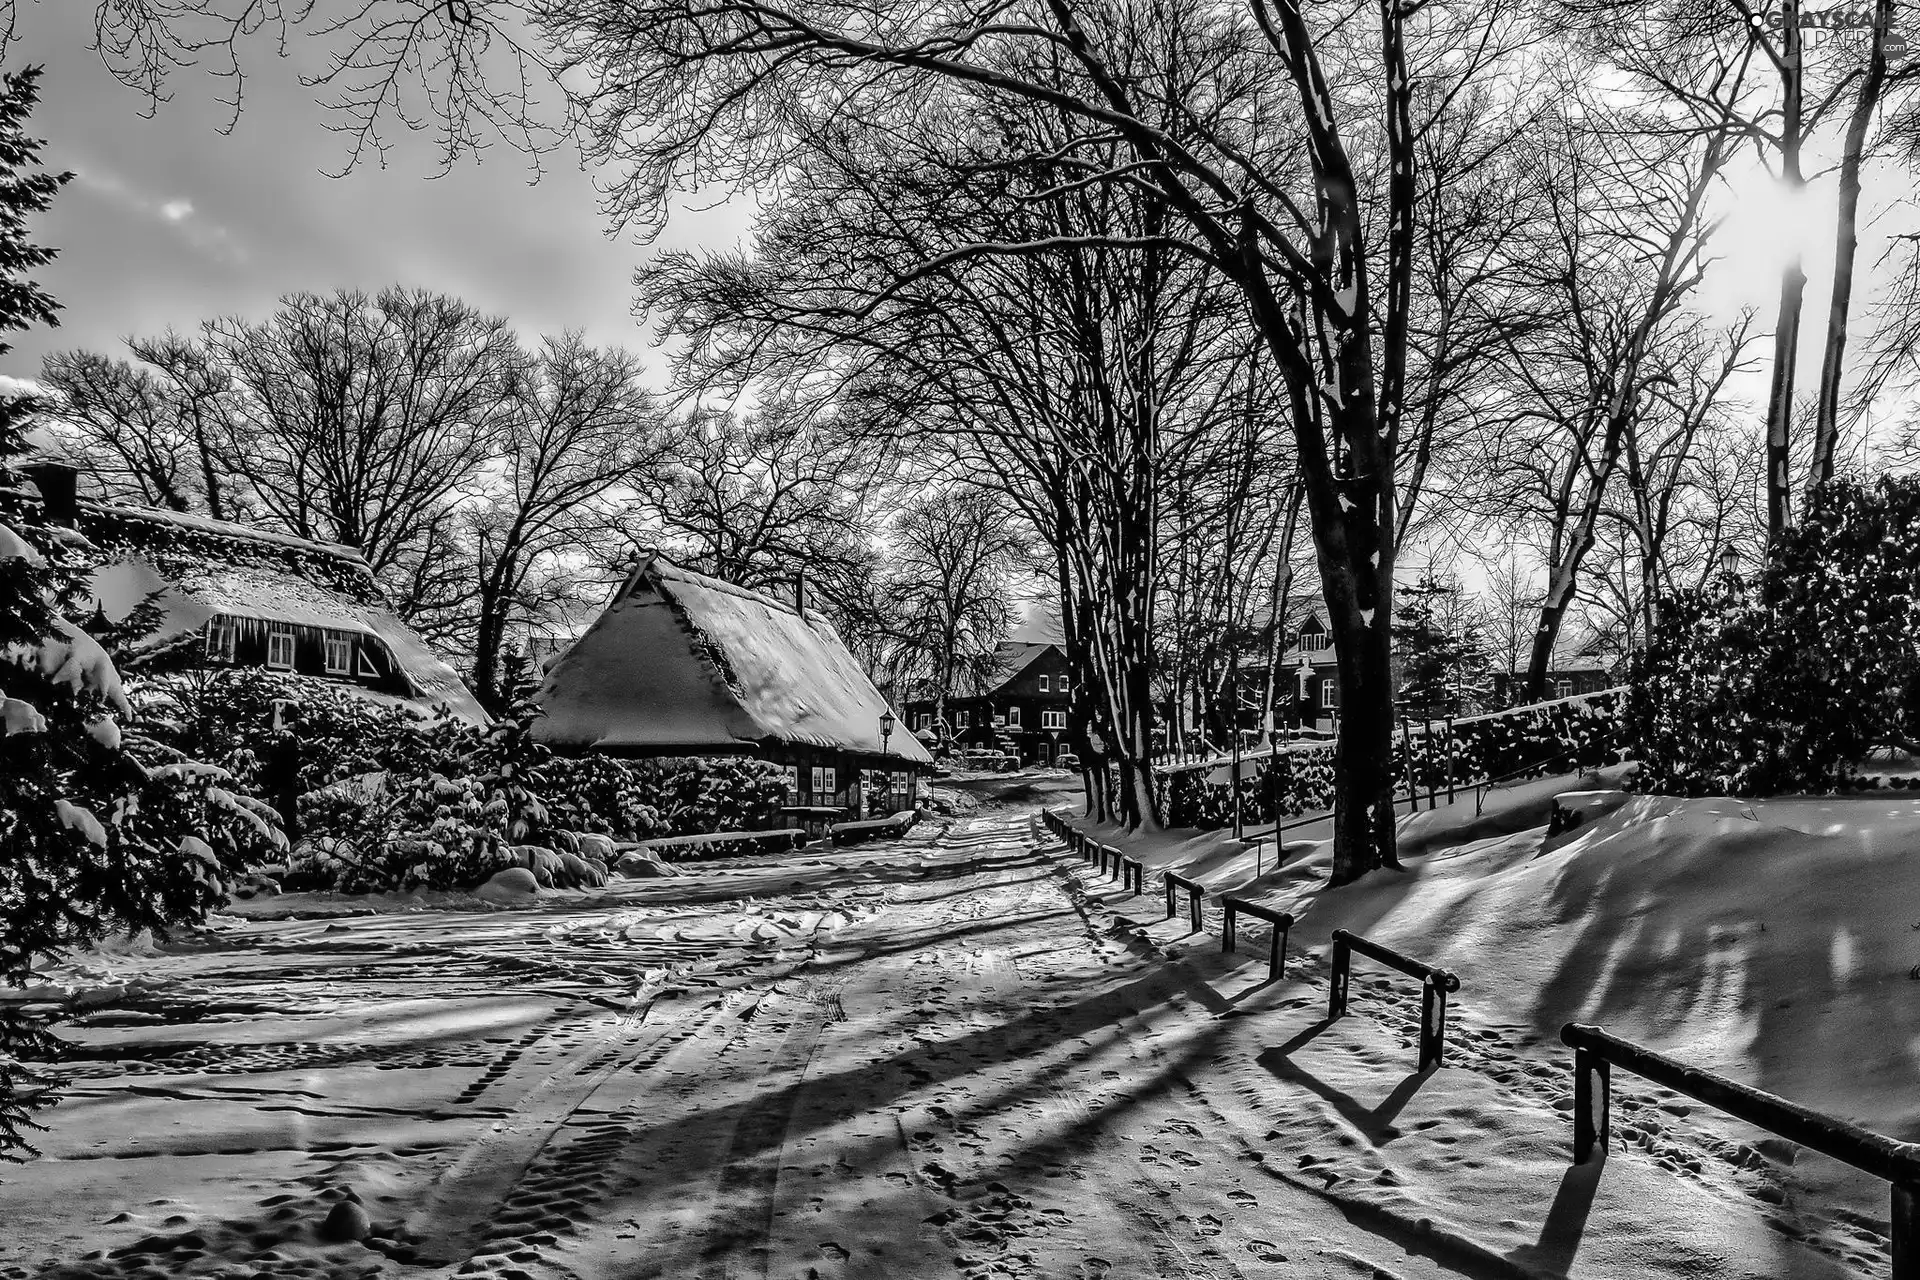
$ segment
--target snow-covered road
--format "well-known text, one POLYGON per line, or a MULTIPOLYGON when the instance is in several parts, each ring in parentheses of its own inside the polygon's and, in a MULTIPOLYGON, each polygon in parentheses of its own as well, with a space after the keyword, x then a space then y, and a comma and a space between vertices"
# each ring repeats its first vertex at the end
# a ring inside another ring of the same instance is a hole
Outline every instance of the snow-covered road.
POLYGON ((1620 1123, 1650 1135, 1600 1169, 1568 1170, 1565 1054, 1529 1029, 1475 1019, 1470 975, 1445 1067, 1413 1072, 1414 987, 1386 974, 1356 973, 1352 1015, 1324 1023, 1325 967, 1297 932, 1287 981, 1266 983, 1264 926, 1233 957, 1160 914, 1158 897, 1129 898, 1057 849, 1032 849, 1025 821, 1002 813, 964 821, 938 840, 723 867, 514 912, 435 911, 241 924, 165 955, 90 960, 103 1010, 82 1033, 91 1047, 38 1161, 0 1182, 0 1276, 357 1275, 627 1278, 1164 1277, 1856 1276, 1883 1270, 1883 1240, 1863 1224, 1858 1250, 1805 1248, 1705 1131, 1688 1130, 1669 1101, 1622 1089, 1620 1123), (328 1218, 356 1233, 364 1210, 366 1240, 328 1240, 328 1218))

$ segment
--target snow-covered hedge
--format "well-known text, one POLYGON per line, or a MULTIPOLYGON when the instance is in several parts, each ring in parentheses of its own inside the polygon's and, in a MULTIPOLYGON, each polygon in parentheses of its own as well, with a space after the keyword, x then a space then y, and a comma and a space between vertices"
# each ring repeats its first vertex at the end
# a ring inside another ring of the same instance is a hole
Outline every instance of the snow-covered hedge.
MULTIPOLYGON (((1393 769, 1397 794, 1405 796, 1409 777, 1421 793, 1488 779, 1597 767, 1625 759, 1622 694, 1607 692, 1523 707, 1432 726, 1414 726, 1410 735, 1395 738, 1393 769)), ((1243 822, 1255 825, 1332 808, 1334 787, 1333 744, 1327 743, 1257 758, 1250 776, 1239 781, 1243 822)), ((1165 771, 1163 798, 1168 826, 1209 829, 1228 826, 1232 817, 1232 796, 1225 782, 1212 781, 1224 771, 1218 764, 1165 771)))

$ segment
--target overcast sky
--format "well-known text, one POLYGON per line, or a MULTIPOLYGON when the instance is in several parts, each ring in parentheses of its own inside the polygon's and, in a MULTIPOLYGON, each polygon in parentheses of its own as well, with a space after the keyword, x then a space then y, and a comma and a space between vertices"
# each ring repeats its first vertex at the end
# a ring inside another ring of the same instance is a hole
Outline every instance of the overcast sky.
MULTIPOLYGON (((339 179, 324 176, 344 159, 344 148, 297 79, 298 66, 256 46, 245 111, 231 136, 218 132, 228 113, 216 100, 223 83, 191 68, 176 74, 174 100, 145 120, 142 99, 115 82, 88 47, 92 0, 50 0, 21 7, 21 41, 7 65, 43 64, 43 100, 32 121, 50 166, 77 174, 38 229, 38 238, 62 253, 39 277, 63 305, 60 328, 23 333, 0 363, 0 374, 32 377, 48 350, 82 347, 119 351, 122 336, 184 328, 221 314, 265 315, 284 292, 404 284, 446 292, 509 319, 526 337, 578 326, 597 343, 643 347, 651 340, 629 313, 632 269, 652 251, 606 234, 591 179, 572 158, 549 157, 547 177, 530 187, 524 160, 501 147, 439 179, 427 139, 403 137, 384 170, 370 167, 339 179)), ((660 244, 732 244, 744 231, 745 213, 724 208, 680 215, 660 244)))

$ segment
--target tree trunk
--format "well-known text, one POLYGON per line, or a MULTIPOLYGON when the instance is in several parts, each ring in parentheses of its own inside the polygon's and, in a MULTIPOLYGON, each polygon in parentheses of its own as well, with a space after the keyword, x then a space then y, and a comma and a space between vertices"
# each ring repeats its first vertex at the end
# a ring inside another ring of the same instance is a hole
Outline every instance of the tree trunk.
MULTIPOLYGON (((1769 397, 1766 444, 1769 556, 1790 523, 1791 469, 1790 433, 1797 357, 1806 278, 1797 250, 1783 274, 1775 331, 1774 358, 1769 397)), ((1803 38, 1798 25, 1799 0, 1784 0, 1781 133, 1782 181, 1791 196, 1798 197, 1806 185, 1801 166, 1803 91, 1803 38)))
POLYGON ((1857 222, 1866 135, 1879 100, 1886 73, 1885 37, 1893 16, 1893 0, 1879 0, 1874 7, 1869 64, 1849 119, 1838 178, 1838 207, 1832 289, 1816 413, 1815 434, 1809 470, 1809 495, 1832 477, 1837 443, 1839 406, 1847 346, 1849 314, 1857 250, 1857 222))

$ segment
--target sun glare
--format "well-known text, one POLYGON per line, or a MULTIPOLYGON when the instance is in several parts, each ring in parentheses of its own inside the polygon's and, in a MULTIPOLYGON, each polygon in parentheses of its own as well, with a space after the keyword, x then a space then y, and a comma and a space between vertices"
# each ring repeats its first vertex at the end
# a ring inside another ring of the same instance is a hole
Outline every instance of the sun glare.
POLYGON ((1836 204, 1832 183, 1816 183, 1795 191, 1757 166, 1745 173, 1733 176, 1716 204, 1715 213, 1725 219, 1714 241, 1716 263, 1703 289, 1703 298, 1717 310, 1736 310, 1744 306, 1767 306, 1777 300, 1782 274, 1797 255, 1810 280, 1824 279, 1830 273, 1836 204))

